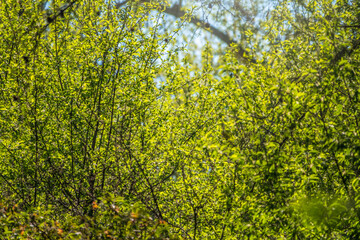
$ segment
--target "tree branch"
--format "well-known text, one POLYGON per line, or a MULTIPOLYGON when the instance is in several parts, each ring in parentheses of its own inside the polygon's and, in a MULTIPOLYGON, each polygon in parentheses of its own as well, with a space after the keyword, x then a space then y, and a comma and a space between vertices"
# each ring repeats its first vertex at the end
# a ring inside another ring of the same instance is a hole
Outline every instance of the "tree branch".
MULTIPOLYGON (((190 23, 195 24, 193 25, 199 26, 203 29, 213 34, 214 35, 229 46, 233 45, 231 44, 236 44, 238 52, 237 53, 238 58, 240 58, 244 59, 249 62, 253 63, 257 63, 257 61, 253 58, 249 58, 250 53, 247 51, 240 45, 237 42, 230 38, 230 36, 225 33, 207 22, 204 21, 194 16, 191 16, 190 23)), ((177 18, 185 17, 186 13, 184 10, 181 10, 181 6, 179 4, 175 4, 171 7, 162 6, 165 8, 164 12, 169 15, 171 15, 177 18)), ((126 0, 124 1, 116 4, 116 7, 119 8, 123 6, 129 2, 131 0, 126 0)), ((145 0, 141 2, 149 2, 149 0, 145 0)))
MULTIPOLYGON (((203 21, 194 16, 192 16, 190 22, 191 23, 195 25, 199 26, 203 29, 210 32, 217 37, 222 41, 228 45, 230 46, 233 44, 237 44, 238 52, 238 57, 240 57, 252 63, 256 63, 256 60, 251 58, 247 58, 246 56, 250 55, 246 50, 235 41, 230 38, 230 36, 221 31, 215 27, 206 22, 203 21)), ((178 18, 185 16, 186 12, 180 9, 180 5, 176 4, 169 8, 165 8, 164 12, 170 15, 174 16, 178 18)))

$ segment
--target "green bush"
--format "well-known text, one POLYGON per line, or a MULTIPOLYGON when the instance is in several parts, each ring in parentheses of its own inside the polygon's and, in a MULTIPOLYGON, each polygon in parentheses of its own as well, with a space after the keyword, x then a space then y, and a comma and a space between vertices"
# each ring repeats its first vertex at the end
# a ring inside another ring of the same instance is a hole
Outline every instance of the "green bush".
POLYGON ((169 226, 165 221, 151 217, 142 204, 139 203, 131 204, 122 199, 106 198, 92 204, 93 216, 73 216, 67 213, 63 214, 55 211, 52 206, 45 206, 41 208, 32 209, 25 211, 20 208, 18 204, 12 203, 9 201, 0 204, 1 211, 0 220, 0 237, 8 239, 180 239, 171 234, 169 226))

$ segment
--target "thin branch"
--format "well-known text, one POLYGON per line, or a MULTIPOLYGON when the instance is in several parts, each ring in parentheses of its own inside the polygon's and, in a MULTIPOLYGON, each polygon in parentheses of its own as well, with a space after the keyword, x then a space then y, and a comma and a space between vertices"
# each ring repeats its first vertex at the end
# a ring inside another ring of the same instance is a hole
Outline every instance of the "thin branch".
POLYGON ((349 28, 360 28, 360 25, 341 25, 338 27, 349 28))

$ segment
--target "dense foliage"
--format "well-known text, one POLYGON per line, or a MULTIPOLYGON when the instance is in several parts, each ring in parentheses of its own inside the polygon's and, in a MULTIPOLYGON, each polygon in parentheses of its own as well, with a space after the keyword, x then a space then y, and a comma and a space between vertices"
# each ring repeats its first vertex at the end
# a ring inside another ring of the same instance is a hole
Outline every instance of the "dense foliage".
POLYGON ((1 198, 0 235, 11 238, 90 239, 360 239, 360 191, 359 88, 360 6, 356 1, 338 0, 281 1, 262 24, 264 35, 262 46, 258 46, 257 34, 247 30, 248 49, 244 51, 235 44, 220 59, 220 64, 214 64, 213 47, 209 42, 201 53, 201 64, 195 64, 191 53, 172 48, 175 35, 184 24, 192 19, 190 13, 182 17, 171 33, 160 31, 164 22, 165 2, 131 1, 123 6, 111 1, 98 0, 48 1, 2 1, 0 12, 0 190, 1 198))
POLYGON ((51 206, 47 206, 46 209, 39 207, 30 212, 22 212, 17 205, 1 205, 2 218, 0 218, 0 228, 2 238, 11 239, 178 239, 170 234, 167 228, 167 223, 163 221, 154 220, 140 204, 129 205, 126 201, 109 196, 100 202, 93 202, 92 207, 95 212, 94 216, 73 216, 65 214, 57 214, 55 210, 51 206))

